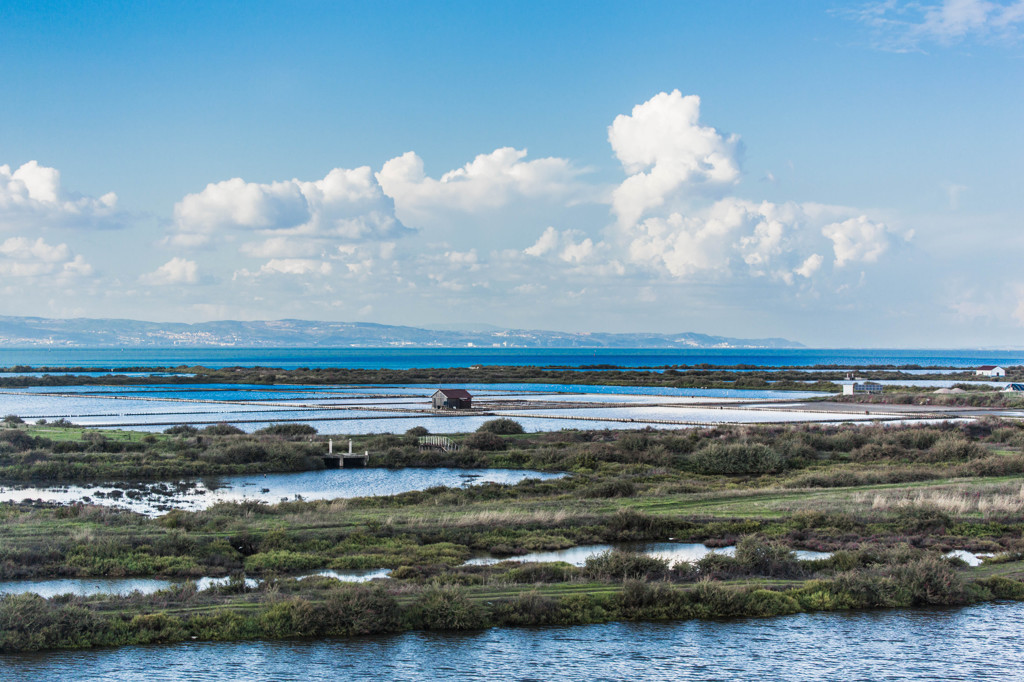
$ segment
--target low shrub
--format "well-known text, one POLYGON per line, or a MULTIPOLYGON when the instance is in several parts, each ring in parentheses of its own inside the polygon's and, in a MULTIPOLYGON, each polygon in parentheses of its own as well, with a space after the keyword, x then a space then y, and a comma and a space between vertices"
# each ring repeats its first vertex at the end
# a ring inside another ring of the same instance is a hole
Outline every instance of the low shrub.
POLYGON ((486 431, 479 431, 470 435, 463 441, 463 445, 467 448, 484 451, 501 451, 506 449, 507 445, 503 439, 498 435, 492 432, 486 431))
POLYGON ((456 586, 446 586, 432 585, 421 593, 406 614, 409 624, 414 628, 438 630, 456 630, 479 629, 485 625, 484 613, 480 606, 470 600, 463 588, 456 586))
POLYGON ((760 443, 734 443, 730 444, 712 443, 699 450, 692 456, 691 464, 697 473, 712 475, 721 474, 731 475, 775 473, 786 469, 787 462, 782 455, 768 446, 760 443))
POLYGON ((524 434, 523 426, 514 420, 506 418, 500 418, 486 421, 477 429, 477 433, 489 433, 501 435, 509 435, 524 434))
POLYGON ((308 424, 298 423, 286 423, 282 424, 273 424, 253 432, 257 435, 273 435, 285 437, 304 437, 316 435, 318 432, 316 428, 308 424))
POLYGON ((238 427, 224 422, 207 426, 199 432, 205 435, 218 436, 243 435, 245 432, 238 427))
POLYGON ((635 552, 631 552, 613 549, 594 556, 588 557, 584 566, 584 573, 590 577, 603 580, 658 579, 665 577, 669 572, 669 566, 667 560, 649 556, 635 552))

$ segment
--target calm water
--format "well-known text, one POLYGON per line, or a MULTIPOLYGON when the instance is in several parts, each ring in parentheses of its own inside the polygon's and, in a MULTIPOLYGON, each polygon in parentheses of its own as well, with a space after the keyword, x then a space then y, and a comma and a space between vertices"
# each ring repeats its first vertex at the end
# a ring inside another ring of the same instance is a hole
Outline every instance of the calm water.
MULTIPOLYGON (((300 421, 312 425, 322 434, 402 433, 414 426, 423 426, 433 433, 464 433, 476 430, 481 424, 497 415, 515 418, 528 432, 602 428, 632 429, 650 424, 656 428, 680 428, 680 422, 697 423, 830 420, 835 415, 793 412, 730 411, 687 407, 694 402, 725 404, 741 400, 796 399, 825 395, 820 393, 721 389, 684 389, 664 387, 586 386, 551 384, 462 384, 475 395, 476 405, 491 410, 490 416, 431 412, 429 398, 438 386, 416 385, 354 386, 280 386, 206 384, 177 387, 153 385, 125 387, 97 386, 40 387, 0 390, 0 414, 16 414, 31 422, 67 418, 77 425, 101 428, 123 427, 139 431, 161 431, 172 425, 185 423, 199 426, 225 421, 250 432, 278 421, 300 421), (606 406, 610 409, 543 409, 543 403, 583 403, 606 406), (496 409, 497 401, 516 409, 496 409)), ((845 419, 864 419, 863 415, 847 415, 845 419)))
POLYGON ((133 488, 108 484, 89 487, 61 485, 49 486, 0 486, 0 501, 20 501, 27 499, 64 503, 80 501, 87 497, 92 503, 128 508, 141 513, 155 515, 173 509, 199 510, 220 502, 235 502, 248 499, 272 503, 299 498, 310 500, 392 495, 439 486, 455 487, 486 483, 514 484, 529 478, 547 480, 565 475, 524 470, 431 468, 381 469, 369 468, 364 469, 342 469, 259 475, 230 476, 192 481, 179 487, 173 484, 163 487, 161 492, 153 491, 134 497, 127 494, 133 488))
POLYGON ((33 348, 0 350, 0 368, 21 365, 59 367, 81 366, 106 368, 196 365, 211 367, 242 366, 266 366, 292 369, 302 367, 335 367, 377 369, 468 367, 473 365, 538 366, 578 366, 604 364, 624 367, 709 364, 720 365, 748 364, 769 367, 827 365, 855 366, 880 364, 967 367, 983 364, 1024 365, 1024 351, 1015 350, 797 349, 491 349, 466 348, 446 349, 241 349, 237 348, 195 349, 166 348, 137 349, 33 348))
MULTIPOLYGON (((46 598, 67 594, 86 596, 99 594, 125 596, 135 592, 150 594, 169 588, 183 581, 143 578, 83 578, 77 579, 28 580, 0 582, 0 595, 30 593, 37 594, 46 598)), ((352 571, 338 571, 327 569, 314 573, 295 576, 296 581, 314 577, 325 577, 344 582, 366 582, 376 579, 388 577, 392 570, 383 569, 352 571)), ((229 584, 231 577, 203 577, 195 580, 197 589, 202 590, 229 584)), ((256 588, 260 583, 260 579, 246 578, 246 585, 251 588, 256 588)))
POLYGON ((1008 603, 952 609, 806 614, 766 619, 656 623, 617 623, 588 626, 490 630, 470 633, 415 632, 392 636, 310 641, 203 643, 3 656, 0 660, 0 680, 107 680, 116 682, 266 680, 351 680, 446 681, 565 680, 569 681, 638 680, 666 681, 687 680, 831 680, 850 682, 882 680, 953 680, 1018 681, 1024 678, 1024 638, 1019 637, 1019 625, 1024 617, 1024 603, 1008 603))
MULTIPOLYGON (((561 550, 528 553, 523 555, 507 557, 495 557, 489 554, 475 557, 467 561, 466 565, 491 565, 502 561, 525 562, 563 562, 583 567, 588 559, 613 549, 619 549, 638 552, 667 561, 670 566, 678 562, 696 562, 709 554, 716 553, 732 557, 735 553, 735 546, 711 548, 701 543, 686 543, 666 542, 664 543, 635 543, 616 545, 602 544, 579 546, 561 550)), ((804 550, 795 550, 795 557, 800 560, 824 559, 831 556, 831 552, 820 552, 804 550)), ((949 553, 965 559, 975 556, 967 552, 949 553)))

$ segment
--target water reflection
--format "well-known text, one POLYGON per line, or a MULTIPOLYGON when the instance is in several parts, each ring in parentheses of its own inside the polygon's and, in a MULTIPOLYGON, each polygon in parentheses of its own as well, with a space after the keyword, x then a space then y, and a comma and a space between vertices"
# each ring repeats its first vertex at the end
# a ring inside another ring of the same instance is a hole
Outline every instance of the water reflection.
POLYGON ((48 598, 64 594, 72 594, 78 596, 86 596, 100 594, 126 596, 134 592, 145 594, 151 594, 171 586, 171 582, 167 580, 136 578, 113 579, 109 578, 86 578, 82 579, 60 579, 37 581, 30 580, 0 582, 0 595, 28 593, 32 593, 48 598))
MULTIPOLYGON (((516 556, 500 557, 488 554, 474 557, 467 561, 465 565, 492 565, 502 561, 525 562, 564 562, 576 566, 584 566, 588 559, 613 549, 637 552, 667 561, 670 566, 678 562, 696 562, 709 554, 716 553, 728 556, 735 556, 735 546, 712 548, 700 543, 631 543, 615 545, 601 544, 579 546, 561 550, 534 552, 516 556)), ((824 559, 831 556, 831 552, 819 552, 803 550, 797 550, 793 553, 798 560, 824 559)))
POLYGON ((126 508, 149 515, 157 515, 173 509, 200 510, 220 502, 237 502, 248 500, 276 503, 285 500, 305 499, 310 500, 392 495, 439 486, 458 487, 488 483, 514 484, 526 479, 554 479, 565 475, 525 470, 429 468, 386 469, 369 468, 365 469, 343 469, 260 475, 228 476, 169 484, 154 484, 124 491, 124 486, 102 485, 94 486, 0 487, 0 501, 40 500, 67 504, 80 501, 126 508))
MULTIPOLYGON (((127 596, 135 592, 147 595, 182 584, 188 581, 140 578, 84 578, 80 579, 63 579, 10 581, 0 582, 0 595, 31 593, 47 598, 67 594, 78 596, 105 595, 127 596)), ((328 578, 344 582, 366 582, 390 577, 391 569, 383 569, 348 571, 337 571, 328 569, 313 573, 290 577, 299 581, 311 578, 328 578)), ((197 590, 202 591, 231 584, 236 578, 226 577, 204 577, 194 580, 197 590)), ((245 588, 255 589, 264 581, 246 577, 245 588)), ((288 575, 280 579, 289 579, 288 575)))

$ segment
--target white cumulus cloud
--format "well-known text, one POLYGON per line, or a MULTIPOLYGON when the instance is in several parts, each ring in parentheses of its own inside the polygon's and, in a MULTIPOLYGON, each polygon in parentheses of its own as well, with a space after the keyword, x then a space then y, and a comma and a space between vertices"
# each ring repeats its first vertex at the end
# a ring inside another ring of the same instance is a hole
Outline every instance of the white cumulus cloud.
POLYGON ((175 231, 167 240, 168 244, 184 247, 198 246, 225 232, 234 231, 265 236, 265 241, 243 244, 243 252, 264 257, 275 256, 309 255, 340 243, 388 239, 412 232, 395 218, 393 201, 382 192, 369 166, 353 169, 335 168, 322 179, 314 181, 291 180, 269 183, 251 183, 238 178, 210 184, 200 192, 188 195, 175 205, 175 231))
POLYGON ((11 237, 0 244, 0 275, 7 277, 27 277, 88 275, 92 274, 92 267, 79 255, 73 255, 67 245, 63 243, 55 245, 45 242, 41 237, 33 241, 24 237, 11 237))
POLYGON ((559 231, 549 226, 533 245, 523 250, 525 254, 536 257, 553 256, 564 262, 574 264, 581 264, 592 260, 597 254, 598 248, 590 237, 583 238, 582 232, 571 230, 559 231))
POLYGON ((836 266, 841 267, 851 262, 875 262, 888 249, 890 242, 889 231, 884 224, 871 221, 865 216, 860 216, 827 225, 822 230, 822 234, 833 242, 836 266))
POLYGON ((84 196, 66 191, 62 186, 60 172, 55 168, 44 166, 33 160, 12 171, 10 165, 0 165, 0 229, 39 229, 51 227, 74 227, 112 224, 117 215, 117 196, 112 191, 98 198, 84 196))
POLYGON ((196 262, 179 257, 175 257, 153 271, 140 276, 139 281, 144 284, 160 286, 178 284, 190 284, 198 281, 198 267, 196 262))
MULTIPOLYGON (((831 248, 835 256, 833 264, 838 269, 851 262, 874 262, 890 247, 892 232, 882 223, 872 221, 847 207, 807 203, 754 202, 727 196, 707 207, 683 214, 678 212, 649 218, 636 225, 615 230, 608 237, 628 255, 628 262, 682 280, 717 278, 767 278, 793 285, 796 275, 809 280, 822 271, 825 260, 821 253, 831 248)), ((553 235, 546 232, 532 249, 552 250, 553 235)))
POLYGON ((398 214, 412 224, 428 221, 435 211, 456 211, 468 213, 501 207, 516 199, 566 198, 581 190, 577 178, 581 172, 564 159, 552 157, 526 161, 527 151, 505 146, 487 154, 481 154, 463 167, 446 172, 439 179, 426 176, 423 160, 413 151, 386 162, 376 176, 385 193, 394 199, 398 214))
POLYGON ((802 264, 798 268, 794 270, 794 274, 800 275, 805 278, 811 278, 820 268, 824 261, 824 257, 816 253, 807 257, 802 264))
POLYGON ((738 155, 739 138, 735 135, 725 137, 712 127, 700 125, 700 98, 695 95, 683 96, 677 89, 669 93, 662 92, 643 103, 634 107, 631 114, 617 116, 608 130, 608 141, 629 176, 613 193, 613 209, 622 224, 635 224, 650 209, 662 206, 670 196, 682 190, 733 185, 738 181, 740 174, 738 155))
POLYGON ((313 259, 306 259, 290 258, 288 259, 273 259, 264 264, 260 269, 261 274, 305 275, 314 273, 323 275, 327 275, 331 273, 332 267, 330 263, 318 261, 313 259))

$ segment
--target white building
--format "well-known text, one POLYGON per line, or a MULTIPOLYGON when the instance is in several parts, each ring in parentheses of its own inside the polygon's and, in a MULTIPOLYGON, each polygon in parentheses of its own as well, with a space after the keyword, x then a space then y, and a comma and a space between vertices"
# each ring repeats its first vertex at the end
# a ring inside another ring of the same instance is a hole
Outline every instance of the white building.
POLYGON ((878 383, 869 381, 861 383, 843 384, 843 395, 850 395, 866 393, 873 394, 880 394, 883 390, 883 386, 878 383))
POLYGON ((1005 377, 1006 373, 1004 368, 997 366, 991 366, 987 365, 976 368, 975 372, 977 376, 1000 377, 1005 377))

